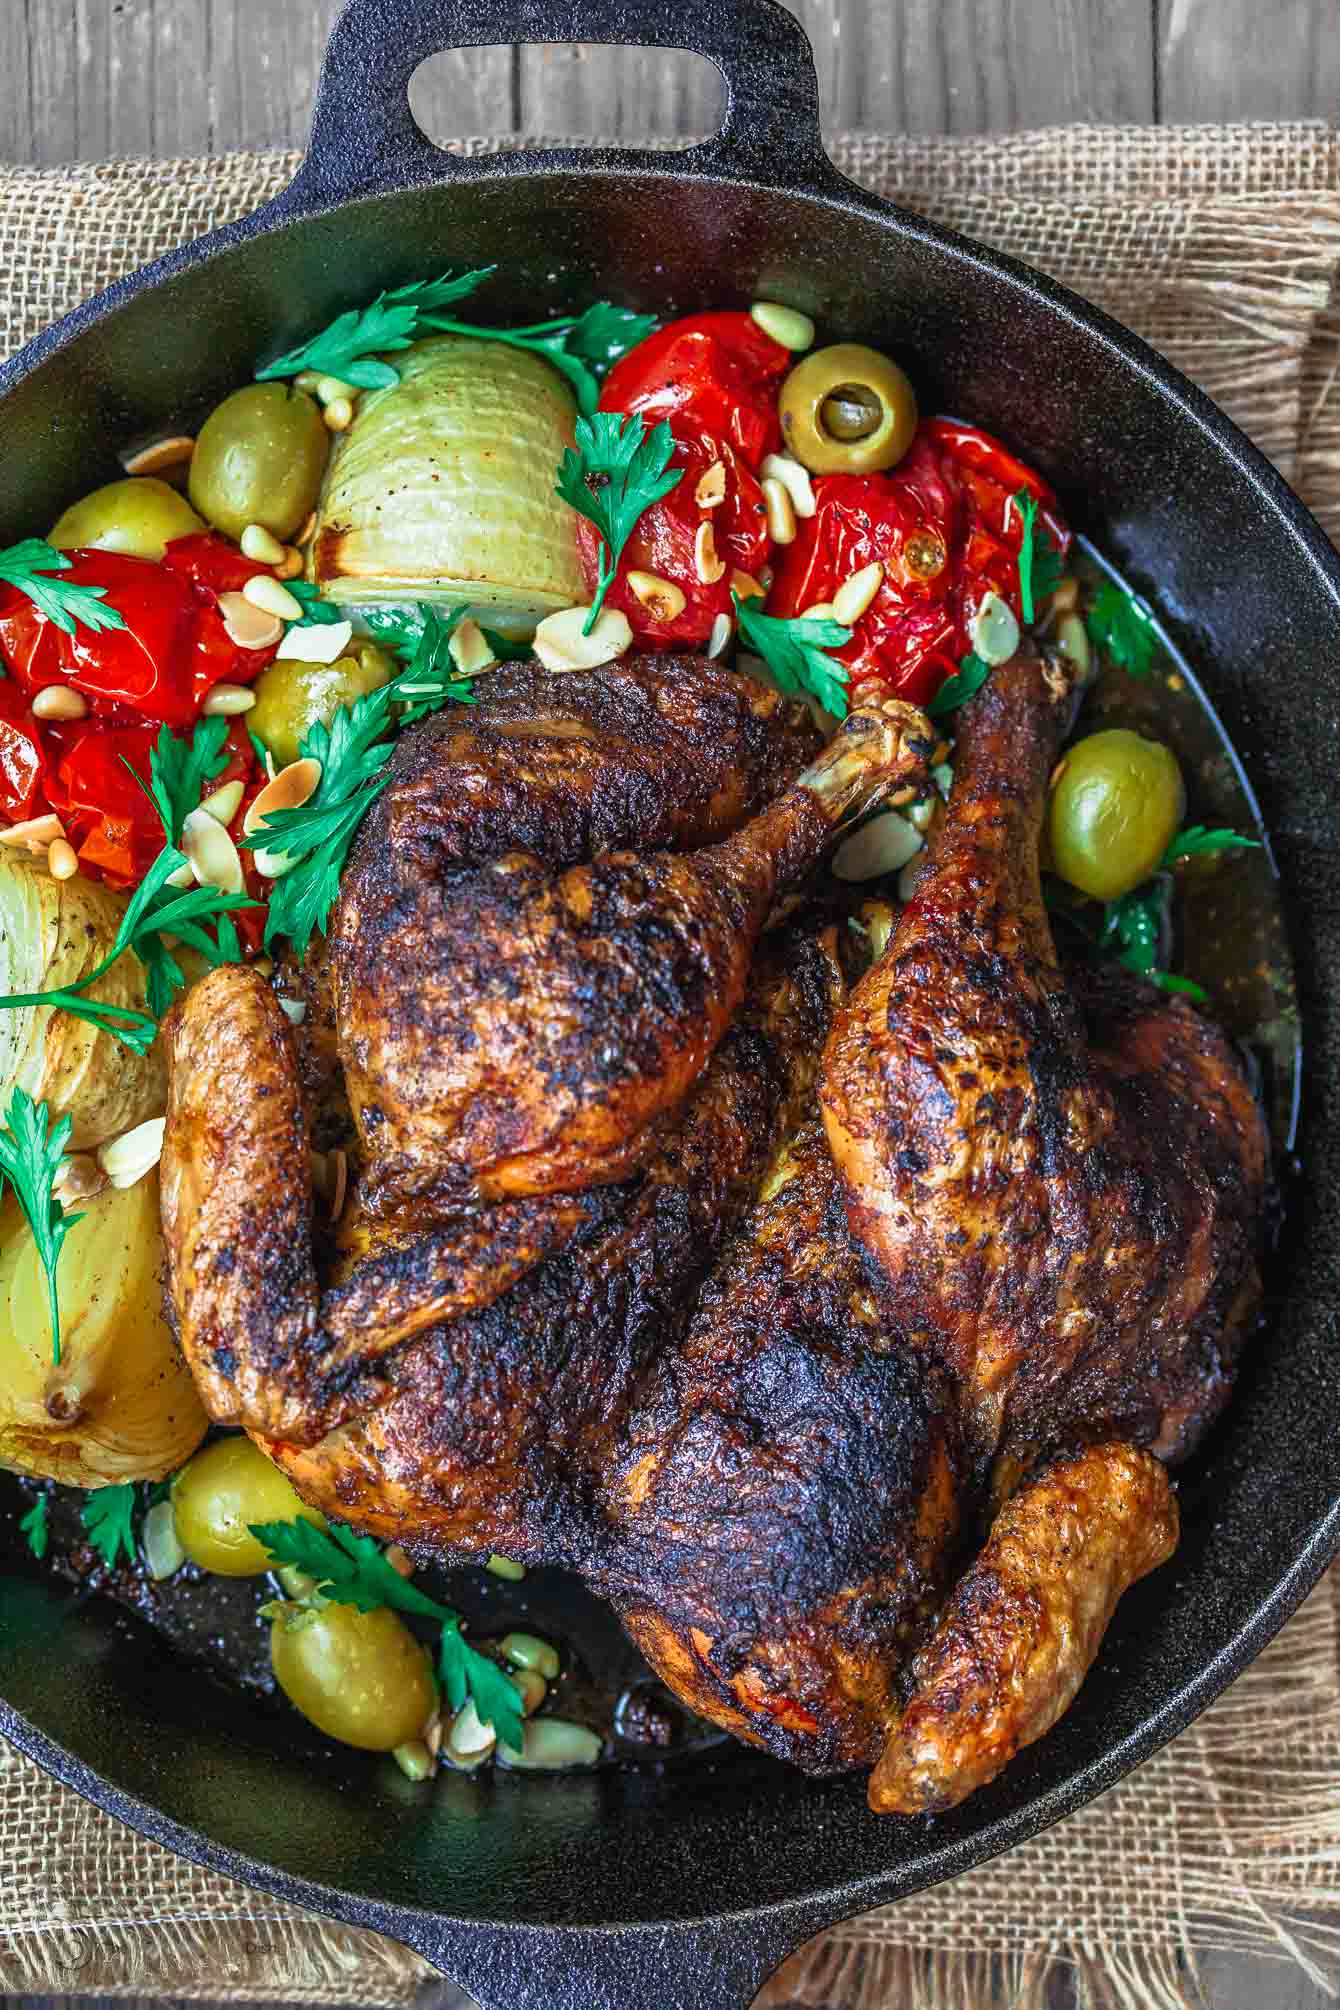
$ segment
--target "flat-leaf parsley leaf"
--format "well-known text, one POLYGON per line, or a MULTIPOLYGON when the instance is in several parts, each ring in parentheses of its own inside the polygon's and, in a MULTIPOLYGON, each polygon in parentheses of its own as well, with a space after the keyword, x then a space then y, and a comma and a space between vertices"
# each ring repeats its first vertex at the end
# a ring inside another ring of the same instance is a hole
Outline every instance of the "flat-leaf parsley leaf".
POLYGON ((980 690, 990 675, 990 666, 973 652, 962 659, 959 672, 947 678, 925 708, 928 716, 932 718, 944 717, 958 709, 980 690))
POLYGON ((27 1091, 16 1085, 11 1094, 4 1128, 0 1130, 0 1192, 7 1178, 33 1236, 47 1283, 54 1361, 61 1362, 57 1267, 66 1236, 82 1215, 68 1213, 53 1191, 73 1123, 68 1113, 51 1125, 47 1102, 35 1103, 27 1091))
POLYGON ((373 1540, 335 1524, 322 1528, 304 1520, 253 1525, 251 1530, 277 1566, 291 1566, 316 1581, 319 1595, 335 1603, 349 1603, 364 1613, 387 1607, 440 1623, 443 1629, 439 1653, 441 1676, 453 1712, 461 1708, 469 1695, 482 1721, 492 1725, 500 1741, 519 1752, 522 1744, 522 1713, 520 1693, 496 1665, 469 1645, 462 1634, 460 1615, 419 1590, 412 1582, 400 1576, 373 1540))
POLYGON ((566 450, 558 471, 557 494, 596 527, 602 539, 599 579, 583 632, 590 633, 614 578, 624 545, 644 512, 680 484, 683 469, 667 472, 675 441, 665 421, 648 431, 640 415, 597 412, 576 421, 574 447, 566 450))
POLYGON ((1091 640, 1109 656, 1113 663, 1138 679, 1148 678, 1152 672, 1157 640, 1150 613, 1143 603, 1110 581, 1103 581, 1085 618, 1091 640))
POLYGON ((1021 606, 1024 624, 1032 624, 1035 618, 1036 603, 1048 597, 1060 582, 1062 571, 1060 555, 1045 528, 1036 524, 1039 506, 1035 498, 1024 488, 1011 498, 1022 522, 1022 538, 1018 559, 1021 606))
POLYGON ((425 329, 436 325, 429 317, 432 311, 471 295, 497 267, 491 266, 455 275, 445 274, 440 279, 412 283, 381 293, 368 307, 345 311, 316 336, 255 370, 257 380, 292 378, 307 370, 318 371, 363 389, 381 389, 398 381, 398 371, 378 356, 406 350, 425 329))
POLYGON ((117 1486, 108 1486, 91 1492, 81 1511, 80 1518, 91 1544, 109 1568, 115 1569, 121 1556, 133 1564, 137 1553, 133 1527, 133 1519, 137 1501, 137 1491, 133 1482, 117 1486))
POLYGON ((1214 855, 1230 849, 1260 848, 1259 841, 1223 828, 1211 829, 1201 825, 1193 825, 1178 832, 1170 841, 1162 861, 1164 868, 1179 860, 1195 856, 1214 855))
POLYGON ((742 638, 762 658, 782 690, 793 695, 812 695, 831 716, 844 719, 848 711, 846 666, 825 652, 843 646, 852 640, 852 629, 831 618, 785 618, 768 616, 755 607, 752 597, 745 599, 732 595, 742 638))
POLYGON ((30 1552, 39 1561, 44 1560, 49 1544, 49 1528, 48 1524, 49 1506, 47 1495, 39 1496, 27 1514, 20 1519, 18 1526, 27 1539, 30 1552))
POLYGON ((107 587, 63 582, 48 576, 70 570, 72 559, 42 539, 31 538, 0 552, 0 580, 18 588, 63 632, 73 635, 80 624, 95 631, 125 629, 126 623, 119 611, 105 602, 107 587))

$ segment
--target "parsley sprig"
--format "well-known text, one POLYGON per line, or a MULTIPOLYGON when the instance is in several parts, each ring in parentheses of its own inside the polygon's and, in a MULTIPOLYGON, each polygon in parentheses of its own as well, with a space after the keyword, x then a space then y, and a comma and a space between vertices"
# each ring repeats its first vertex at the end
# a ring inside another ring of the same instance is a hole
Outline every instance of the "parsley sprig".
POLYGON ((831 618, 816 619, 771 617, 762 612, 753 599, 732 594, 741 636, 766 664, 782 690, 793 695, 812 695, 833 717, 842 718, 847 715, 847 667, 825 652, 850 642, 853 630, 831 618))
POLYGON ((1104 580, 1100 585, 1085 620, 1091 640, 1110 657, 1113 663, 1138 680, 1151 676, 1157 643, 1150 613, 1145 604, 1112 582, 1104 580))
POLYGON ((646 510, 673 490, 683 478, 683 469, 667 472, 675 442, 666 421, 648 431, 640 415, 595 412, 576 421, 574 447, 566 450, 558 471, 556 493, 596 527, 602 539, 599 578, 583 632, 591 632, 616 573, 620 556, 636 524, 646 510))
POLYGON ((21 1518, 18 1525, 21 1533, 25 1535, 31 1553, 39 1562, 45 1558, 49 1544, 49 1504, 47 1494, 40 1494, 26 1515, 21 1518))
POLYGON ((989 677, 991 667, 975 653, 970 653, 961 660, 960 670, 946 679, 926 706, 927 715, 932 718, 944 717, 957 710, 981 689, 989 677))
MULTIPOLYGON (((404 707, 404 721, 409 724, 449 701, 473 702, 472 685, 460 677, 448 645, 460 611, 445 619, 429 608, 413 641, 413 653, 397 679, 337 710, 329 726, 319 722, 300 740, 300 753, 321 763, 321 779, 312 797, 298 808, 279 811, 264 820, 241 843, 288 861, 270 895, 265 938, 267 948, 285 936, 304 954, 314 932, 325 930, 349 848, 363 819, 389 780, 389 764, 393 749, 387 737, 399 707, 404 707)), ((395 635, 383 629, 383 638, 395 645, 395 635)))
POLYGON ((588 418, 595 415, 601 380, 612 363, 643 339, 657 324, 655 318, 599 300, 579 316, 563 317, 524 327, 505 329, 470 324, 433 314, 426 318, 433 329, 489 340, 540 354, 571 383, 581 413, 588 418))
POLYGON ((47 1102, 35 1103, 27 1091, 16 1085, 11 1094, 4 1127, 0 1132, 0 1193, 7 1179, 32 1233, 46 1279, 55 1364, 62 1360, 56 1269, 66 1236, 83 1215, 68 1213, 53 1192, 73 1121, 68 1113, 52 1125, 47 1102))
POLYGON ((455 275, 445 274, 438 279, 412 283, 379 294, 369 306, 344 312, 315 337, 256 369, 255 376, 261 381, 294 377, 307 370, 318 371, 364 389, 381 389, 398 381, 399 371, 378 356, 404 351, 427 329, 437 325, 430 317, 441 308, 471 295, 497 268, 492 266, 455 275))
POLYGON ((72 562, 68 556, 42 539, 29 538, 0 552, 0 580, 21 590, 49 620, 67 634, 73 635, 80 624, 95 631, 124 629, 126 624, 118 609, 105 603, 106 587, 63 582, 49 576, 69 570, 72 562))
POLYGON ((115 1569, 122 1554, 128 1563, 134 1564, 138 1553, 134 1529, 134 1516, 137 1503, 137 1489, 133 1482, 100 1488, 90 1493, 80 1513, 80 1519, 88 1535, 90 1544, 110 1569, 115 1569))
POLYGON ((1049 596, 1060 582, 1062 571, 1060 554, 1045 528, 1037 524, 1039 506, 1037 500, 1024 488, 1012 496, 1012 502, 1020 517, 1023 531, 1018 561, 1021 607, 1024 623, 1031 626, 1035 618, 1037 602, 1049 596))
POLYGON ((336 604, 321 598, 319 589, 313 582, 304 580, 285 581, 287 591, 302 604, 303 612, 300 625, 305 626, 337 625, 345 618, 336 604))
POLYGON ((305 1520, 252 1525, 251 1532, 263 1545, 276 1567, 290 1566, 316 1580, 319 1594, 329 1601, 350 1604, 364 1613, 387 1607, 441 1624, 438 1668, 451 1710, 458 1711, 470 1697, 481 1720, 493 1727, 500 1741, 515 1751, 522 1749, 522 1707, 519 1692, 500 1667, 465 1641, 459 1613, 435 1600, 397 1573, 374 1541, 335 1524, 325 1529, 305 1520))
POLYGON ((1193 825, 1180 830, 1169 843, 1162 861, 1163 868, 1169 867, 1179 860, 1195 856, 1214 855, 1232 849, 1260 849, 1259 841, 1224 828, 1208 828, 1203 825, 1193 825))
POLYGON ((0 996, 0 1009, 45 1006, 61 1009, 107 1033, 138 1054, 146 1054, 156 1036, 158 1023, 187 980, 169 945, 169 937, 194 949, 212 966, 239 960, 240 948, 231 914, 257 904, 247 896, 204 885, 182 888, 169 884, 177 874, 190 873, 189 861, 176 845, 186 814, 198 805, 205 784, 226 764, 221 748, 228 727, 222 718, 198 721, 190 745, 180 741, 164 726, 151 753, 151 780, 135 777, 155 805, 164 829, 165 843, 125 908, 111 949, 101 962, 75 985, 32 994, 0 996), (85 995, 126 951, 133 951, 146 969, 146 1013, 85 995))

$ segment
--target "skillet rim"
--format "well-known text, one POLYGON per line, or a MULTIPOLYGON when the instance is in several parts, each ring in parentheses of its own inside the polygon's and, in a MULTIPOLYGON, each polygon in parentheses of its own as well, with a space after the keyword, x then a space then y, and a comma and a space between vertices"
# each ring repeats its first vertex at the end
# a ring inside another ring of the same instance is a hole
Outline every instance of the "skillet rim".
MULTIPOLYGON (((353 1889, 291 1874, 222 1845, 124 1790, 30 1722, 0 1696, 0 1733, 64 1785, 177 1853, 264 1891, 399 1938, 427 1953, 446 1931, 558 1941, 572 1948, 638 1940, 650 1951, 665 1936, 700 1929, 786 1927, 776 1944, 790 1947, 825 1924, 928 1887, 991 1859, 1076 1811, 1185 1729, 1258 1655, 1340 1552, 1339 1489, 1290 1564, 1220 1651, 1122 1739, 970 1834, 918 1850, 916 1861, 754 1907, 611 1925, 518 1922, 509 1927, 494 1919, 375 1899, 353 1889)), ((1176 426, 1192 428, 1240 474, 1289 539, 1340 617, 1340 556, 1305 505, 1265 456, 1201 390, 1143 340, 1068 289, 1023 262, 935 224, 852 183, 830 164, 811 182, 783 189, 762 177, 696 167, 694 147, 667 154, 619 149, 579 156, 554 148, 511 151, 453 161, 452 188, 498 180, 584 180, 599 185, 639 178, 720 186, 736 194, 793 198, 812 212, 854 213, 1010 287, 1034 311, 1077 327, 1163 399, 1176 426)), ((303 169, 293 183, 263 208, 175 249, 77 306, 0 366, 0 410, 11 391, 128 303, 258 237, 367 204, 392 204, 424 182, 329 198, 303 181, 303 169)))

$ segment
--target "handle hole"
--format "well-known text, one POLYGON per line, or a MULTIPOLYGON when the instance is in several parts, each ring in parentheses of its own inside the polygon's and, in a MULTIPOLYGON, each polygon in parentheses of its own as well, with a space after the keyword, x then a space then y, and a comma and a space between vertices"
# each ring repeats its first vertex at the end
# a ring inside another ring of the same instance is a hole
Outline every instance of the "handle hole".
POLYGON ((424 134, 439 146, 464 135, 502 133, 593 142, 615 140, 644 145, 648 134, 681 135, 672 150, 678 151, 719 130, 725 116, 725 91, 722 77, 712 62, 686 51, 582 44, 517 47, 506 45, 442 52, 423 61, 410 83, 410 106, 424 134))

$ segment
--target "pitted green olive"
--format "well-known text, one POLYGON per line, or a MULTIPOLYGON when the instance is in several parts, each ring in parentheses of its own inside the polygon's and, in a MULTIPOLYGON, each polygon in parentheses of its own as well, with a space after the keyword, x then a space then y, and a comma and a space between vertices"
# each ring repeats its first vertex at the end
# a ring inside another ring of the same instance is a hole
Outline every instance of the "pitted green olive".
POLYGON ((267 1552, 250 1530, 252 1524, 305 1519, 324 1525, 323 1516, 304 1504, 289 1481, 244 1434, 218 1439, 191 1458, 174 1485, 172 1497, 174 1527, 182 1548, 193 1562, 213 1574, 230 1577, 258 1576, 271 1568, 267 1552))
POLYGON ((277 381, 246 386, 225 399, 208 417, 198 436, 190 470, 190 502, 216 528, 237 540, 249 524, 259 524, 281 540, 291 539, 315 505, 326 466, 330 436, 316 401, 305 393, 277 381))
POLYGON ((779 411, 785 444, 790 453, 814 473, 866 473, 891 468, 906 454, 917 425, 917 407, 912 384, 894 361, 863 345, 844 343, 817 350, 804 357, 784 380, 779 397, 779 411))
POLYGON ((372 642, 357 639, 340 659, 328 664, 282 659, 269 666, 255 682, 256 703, 247 716, 247 726, 270 752, 280 768, 299 758, 301 739, 318 723, 329 725, 339 707, 388 684, 396 670, 392 657, 372 642))
POLYGON ((1065 753, 1050 801, 1047 831, 1052 868, 1060 877, 1093 899, 1114 900, 1148 879, 1157 868, 1185 813, 1185 792, 1177 760, 1167 745, 1116 727, 1095 733, 1078 742, 1065 753))
POLYGON ((364 1613, 347 1604, 330 1604, 312 1609, 291 1607, 278 1613, 271 1628, 271 1663, 280 1688, 299 1711, 328 1736, 364 1750, 386 1752, 420 1737, 436 1706, 437 1694, 428 1654, 395 1613, 384 1607, 364 1613))
POLYGON ((108 484, 88 494, 63 512, 49 535, 49 542, 61 550, 95 548, 161 561, 167 542, 205 530, 204 523, 185 497, 162 480, 151 477, 129 477, 108 484))

